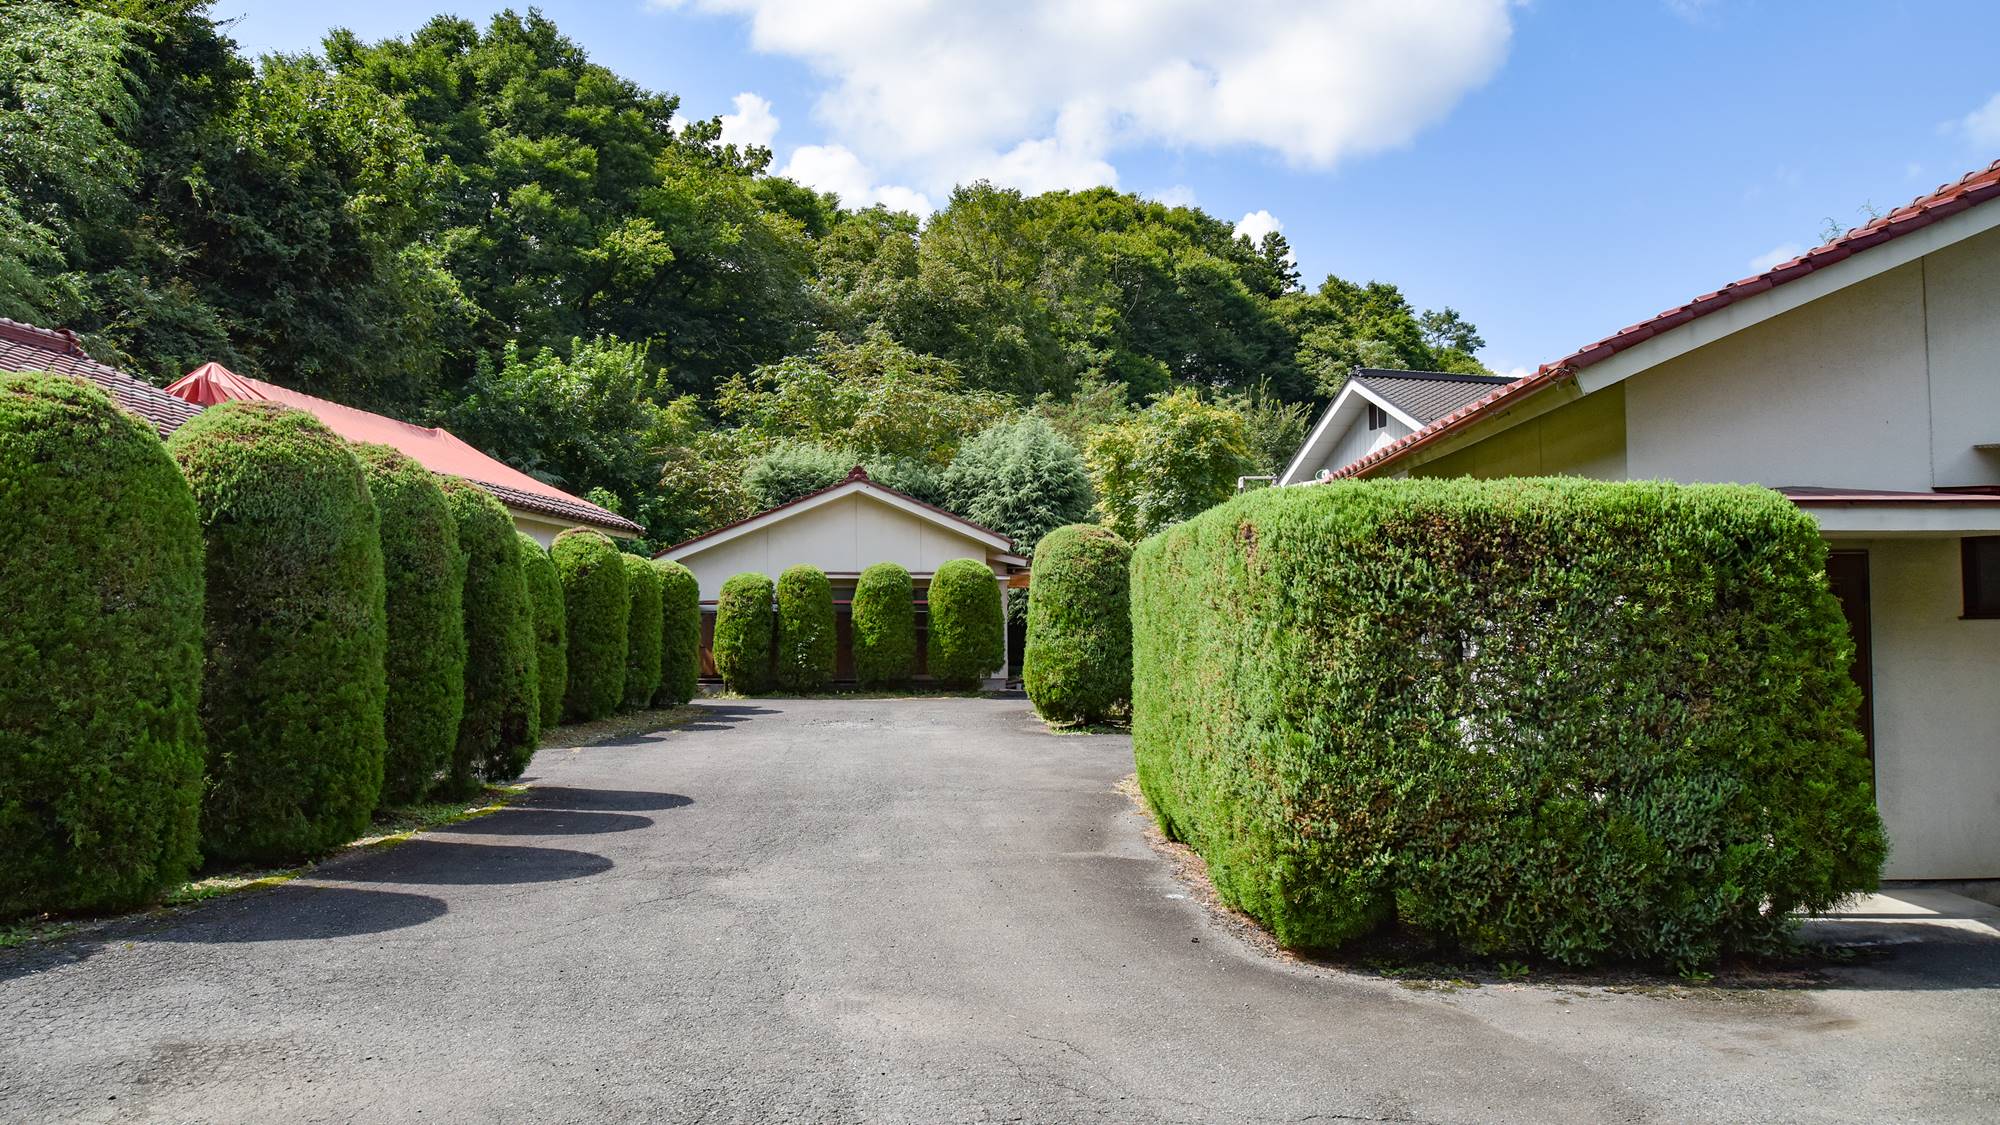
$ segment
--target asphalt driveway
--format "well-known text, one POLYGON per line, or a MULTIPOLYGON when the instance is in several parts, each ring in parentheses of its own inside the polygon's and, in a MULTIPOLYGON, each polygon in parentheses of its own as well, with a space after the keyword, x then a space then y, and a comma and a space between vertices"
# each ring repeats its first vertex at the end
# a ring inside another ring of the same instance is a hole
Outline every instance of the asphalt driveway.
POLYGON ((1838 971, 1829 986, 1782 990, 1556 987, 1532 983, 1438 990, 1278 961, 1250 946, 1193 900, 1116 784, 1132 770, 1128 740, 1115 736, 1048 736, 1019 700, 910 699, 710 702, 693 725, 617 744, 540 754, 525 805, 332 865, 284 887, 222 899, 169 920, 0 956, 0 1120, 539 1121, 1994 1120, 2000 1102, 2000 940, 1977 926, 1883 926, 1893 950, 1838 971))

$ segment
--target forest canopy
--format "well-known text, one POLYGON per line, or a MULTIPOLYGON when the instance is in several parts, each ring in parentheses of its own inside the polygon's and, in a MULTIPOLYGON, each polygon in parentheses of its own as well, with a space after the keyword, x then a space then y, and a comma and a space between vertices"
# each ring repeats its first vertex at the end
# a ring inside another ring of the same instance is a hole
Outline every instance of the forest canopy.
POLYGON ((454 432, 514 466, 638 520, 661 545, 753 512, 761 497, 843 459, 937 501, 958 451, 986 428, 1037 415, 1088 464, 1104 522, 1141 533, 1168 524, 1235 488, 1234 476, 1275 472, 1354 365, 1478 372, 1479 331, 1454 309, 1417 310, 1393 284, 1332 277, 1305 288, 1281 234, 1254 243, 1221 218, 1106 188, 1029 195, 983 182, 961 186, 928 218, 844 202, 771 173, 772 152, 724 143, 720 118, 683 119, 677 98, 612 73, 537 11, 503 12, 484 25, 440 15, 406 38, 370 42, 334 29, 315 53, 247 59, 200 0, 17 0, 0 8, 0 315, 80 331, 94 355, 163 384, 208 360, 300 390, 454 432), (1147 439, 1198 430, 1198 449, 1146 449, 1147 439))

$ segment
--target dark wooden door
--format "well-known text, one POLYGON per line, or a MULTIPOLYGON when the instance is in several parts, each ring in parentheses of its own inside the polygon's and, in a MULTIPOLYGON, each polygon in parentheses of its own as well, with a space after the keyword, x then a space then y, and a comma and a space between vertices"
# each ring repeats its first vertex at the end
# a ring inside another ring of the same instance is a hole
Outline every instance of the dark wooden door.
POLYGON ((1829 553, 1827 570, 1830 587, 1840 603, 1848 623, 1855 650, 1850 673, 1862 692, 1861 725, 1872 765, 1874 758, 1872 687, 1872 653, 1868 554, 1865 550, 1834 550, 1829 553))

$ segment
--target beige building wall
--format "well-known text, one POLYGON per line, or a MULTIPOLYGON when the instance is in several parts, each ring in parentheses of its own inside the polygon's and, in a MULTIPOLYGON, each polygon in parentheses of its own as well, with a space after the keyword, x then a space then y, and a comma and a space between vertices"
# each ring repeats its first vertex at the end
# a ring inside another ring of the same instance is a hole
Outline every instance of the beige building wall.
POLYGON ((1570 475, 1600 479, 1625 479, 1627 475, 1626 428, 1626 398, 1621 384, 1571 402, 1472 445, 1412 467, 1410 476, 1492 478, 1514 476, 1570 475))
POLYGON ((1892 270, 1636 374, 1626 382, 1627 470, 1632 479, 1754 483, 1770 486, 1821 486, 1923 491, 1932 487, 1930 413, 1924 322, 1924 265, 1920 260, 1892 270))
POLYGON ((1892 846, 1884 877, 1947 879, 2000 878, 2000 620, 1961 620, 1960 547, 1956 538, 1835 540, 1834 547, 1868 550, 1872 630, 1877 800, 1892 846))
POLYGON ((1978 450, 1977 445, 2000 443, 2000 230, 1993 230, 1936 251, 1921 260, 1926 300, 1927 349, 1930 378, 1930 422, 1934 483, 1939 487, 2000 484, 2000 450, 1978 450))
POLYGON ((895 562, 915 574, 928 574, 948 560, 967 557, 984 561, 999 574, 1006 566, 991 563, 991 548, 978 540, 948 530, 918 516, 859 492, 779 519, 766 526, 698 550, 679 559, 696 575, 703 600, 716 600, 723 582, 737 573, 758 572, 775 579, 787 568, 802 564, 813 565, 831 574, 853 574, 879 562, 895 562))

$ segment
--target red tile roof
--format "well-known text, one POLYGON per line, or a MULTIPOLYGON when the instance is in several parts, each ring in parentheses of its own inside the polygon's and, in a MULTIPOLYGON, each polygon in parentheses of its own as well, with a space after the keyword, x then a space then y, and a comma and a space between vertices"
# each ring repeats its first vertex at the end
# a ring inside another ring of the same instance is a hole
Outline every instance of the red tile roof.
POLYGON ((1491 409, 1512 404, 1575 377, 1580 369, 1754 295, 1795 280, 1975 206, 2000 197, 2000 160, 1843 234, 1791 260, 1670 309, 1587 346, 1434 421, 1419 430, 1334 471, 1332 478, 1350 477, 1378 467, 1466 425, 1491 409))
POLYGON ((311 413, 336 433, 351 441, 392 446, 434 472, 461 476, 484 488, 507 506, 631 535, 644 534, 641 526, 599 506, 565 492, 494 459, 442 429, 411 424, 240 375, 214 363, 207 363, 167 388, 168 395, 201 406, 236 400, 273 401, 311 413))
POLYGON ((100 386, 127 410, 149 421, 163 439, 200 411, 146 382, 89 358, 74 332, 45 329, 0 317, 0 370, 28 372, 41 371, 82 377, 100 386))

